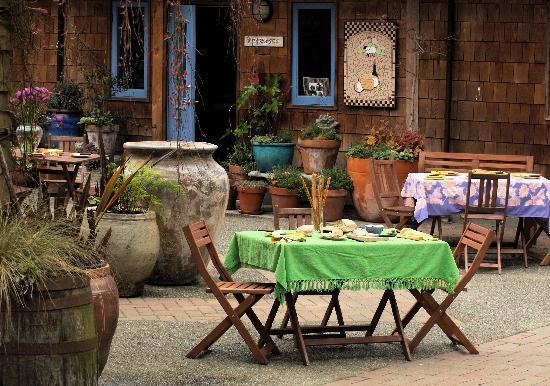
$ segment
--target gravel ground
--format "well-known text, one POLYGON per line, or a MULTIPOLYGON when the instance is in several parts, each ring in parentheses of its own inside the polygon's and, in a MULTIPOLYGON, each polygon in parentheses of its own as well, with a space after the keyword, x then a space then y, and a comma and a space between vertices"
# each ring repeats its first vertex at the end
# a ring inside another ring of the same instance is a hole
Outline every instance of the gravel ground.
MULTIPOLYGON (((121 321, 114 339, 108 364, 100 380, 102 385, 175 385, 192 384, 196 385, 267 384, 271 385, 302 384, 318 384, 369 370, 404 361, 399 345, 383 345, 309 348, 311 365, 304 367, 290 337, 277 341, 282 352, 281 356, 272 358, 269 365, 264 367, 254 363, 250 353, 235 330, 231 329, 223 338, 214 345, 212 353, 199 360, 185 359, 185 353, 214 327, 215 323, 179 322, 121 321)), ((499 276, 495 270, 483 270, 476 275, 468 287, 468 291, 461 294, 453 304, 450 313, 458 320, 465 333, 477 344, 516 334, 523 331, 550 324, 550 267, 540 267, 534 261, 528 269, 522 268, 520 258, 506 258, 503 274, 499 276)), ((235 216, 230 214, 227 218, 222 233, 218 235, 218 247, 221 253, 225 252, 228 242, 235 231, 247 229, 266 229, 271 227, 272 221, 269 216, 235 216)), ((435 327, 415 353, 414 358, 423 358, 456 349, 449 344, 445 336, 435 327)), ((171 287, 147 286, 146 296, 186 297, 206 297, 201 286, 171 287)), ((454 218, 454 222, 444 224, 445 239, 454 242, 461 230, 461 223, 454 218)), ((262 279, 262 275, 253 269, 240 273, 240 279, 255 280, 262 279)), ((509 224, 507 238, 513 237, 514 225, 509 224)), ((418 326, 414 324, 408 328, 409 337, 418 326)), ((539 247, 546 247, 550 244, 542 238, 539 247)), ((382 331, 390 329, 390 325, 381 325, 382 331)))

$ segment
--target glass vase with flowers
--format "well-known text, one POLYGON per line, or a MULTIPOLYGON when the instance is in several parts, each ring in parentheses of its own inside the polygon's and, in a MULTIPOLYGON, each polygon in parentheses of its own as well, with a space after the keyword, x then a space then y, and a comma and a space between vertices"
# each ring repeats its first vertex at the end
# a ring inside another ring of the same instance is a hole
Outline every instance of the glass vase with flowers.
POLYGON ((21 152, 25 155, 36 150, 42 137, 43 129, 37 124, 43 121, 46 110, 46 106, 51 96, 51 92, 46 87, 36 87, 32 86, 17 91, 12 101, 15 111, 15 115, 19 125, 16 130, 16 134, 21 152))

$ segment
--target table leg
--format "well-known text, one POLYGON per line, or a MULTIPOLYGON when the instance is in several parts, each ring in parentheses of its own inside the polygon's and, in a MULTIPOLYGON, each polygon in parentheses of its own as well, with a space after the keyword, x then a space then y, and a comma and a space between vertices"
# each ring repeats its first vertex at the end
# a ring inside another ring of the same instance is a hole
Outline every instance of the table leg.
POLYGON ((401 319, 399 311, 394 292, 389 290, 389 299, 392 310, 392 312, 396 326, 396 330, 401 339, 401 344, 403 349, 403 353, 407 361, 411 361, 412 359, 407 339, 405 335, 403 326, 401 322, 401 319))
POLYGON ((67 164, 63 163, 61 164, 65 177, 67 181, 67 186, 69 195, 73 200, 74 204, 75 203, 77 202, 76 198, 76 194, 74 184, 75 183, 79 168, 79 164, 75 164, 73 172, 69 172, 68 169, 67 164))
POLYGON ((309 360, 307 351, 303 336, 296 311, 294 299, 291 293, 285 293, 285 299, 287 304, 291 325, 294 331, 294 335, 297 347, 299 349, 302 359, 303 363, 305 366, 309 365, 309 360))

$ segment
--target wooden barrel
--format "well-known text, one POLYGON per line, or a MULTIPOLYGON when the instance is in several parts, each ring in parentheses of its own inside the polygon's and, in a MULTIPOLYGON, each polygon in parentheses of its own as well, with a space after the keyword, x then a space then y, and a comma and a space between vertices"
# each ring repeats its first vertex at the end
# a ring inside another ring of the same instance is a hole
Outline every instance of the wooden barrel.
POLYGON ((25 302, 25 307, 13 307, 11 318, 14 327, 6 332, 4 342, 0 344, 0 385, 97 385, 98 373, 98 345, 92 296, 88 277, 85 278, 63 278, 51 280, 39 286, 25 302))
POLYGON ((117 285, 111 273, 109 263, 99 268, 86 270, 90 280, 90 285, 92 290, 93 300, 95 311, 96 325, 99 347, 98 373, 101 374, 106 363, 109 355, 112 339, 116 330, 119 316, 119 299, 117 285))

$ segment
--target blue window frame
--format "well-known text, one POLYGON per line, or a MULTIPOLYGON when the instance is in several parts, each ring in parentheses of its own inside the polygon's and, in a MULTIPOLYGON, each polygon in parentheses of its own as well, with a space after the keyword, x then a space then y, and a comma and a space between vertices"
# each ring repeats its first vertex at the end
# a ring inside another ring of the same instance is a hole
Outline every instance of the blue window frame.
POLYGON ((336 52, 335 44, 336 32, 336 3, 294 3, 292 11, 292 70, 291 101, 293 105, 330 106, 334 106, 335 102, 334 98, 336 78, 335 74, 336 52))
POLYGON ((111 49, 111 75, 116 79, 122 80, 123 87, 114 87, 112 91, 112 96, 119 98, 145 99, 148 97, 149 67, 149 3, 144 0, 131 2, 127 10, 123 8, 129 3, 121 1, 113 1, 112 6, 111 49), (124 31, 131 31, 131 36, 127 39, 122 39, 121 35, 124 31), (130 44, 126 45, 128 51, 123 53, 123 41, 130 40, 130 44), (132 24, 131 28, 122 28, 122 23, 127 21, 132 24), (124 18, 123 13, 127 11, 128 19, 124 18))

